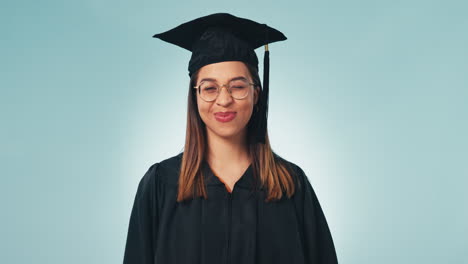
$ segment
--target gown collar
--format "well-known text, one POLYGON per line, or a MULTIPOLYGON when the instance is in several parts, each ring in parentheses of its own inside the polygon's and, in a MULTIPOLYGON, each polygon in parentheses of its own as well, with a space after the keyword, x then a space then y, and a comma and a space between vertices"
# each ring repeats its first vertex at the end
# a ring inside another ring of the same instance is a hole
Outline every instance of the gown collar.
MULTIPOLYGON (((252 162, 247 169, 246 169, 241 177, 235 184, 234 190, 236 187, 251 188, 254 186, 255 181, 253 171, 253 167, 252 162)), ((225 185, 213 172, 209 165, 206 161, 203 161, 202 169, 203 173, 204 181, 206 185, 219 185, 223 186, 225 185)))

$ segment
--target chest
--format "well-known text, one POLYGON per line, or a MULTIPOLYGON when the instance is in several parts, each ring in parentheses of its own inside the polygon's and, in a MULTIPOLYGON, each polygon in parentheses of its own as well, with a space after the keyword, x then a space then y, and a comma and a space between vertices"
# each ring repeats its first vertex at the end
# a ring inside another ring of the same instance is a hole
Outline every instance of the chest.
POLYGON ((253 194, 247 189, 239 186, 231 193, 227 193, 223 186, 208 186, 208 200, 200 198, 183 204, 175 204, 167 200, 161 211, 158 236, 157 251, 157 258, 162 263, 244 263, 248 264, 269 263, 303 263, 302 244, 295 205, 292 200, 286 198, 276 202, 264 202, 264 192, 253 194))

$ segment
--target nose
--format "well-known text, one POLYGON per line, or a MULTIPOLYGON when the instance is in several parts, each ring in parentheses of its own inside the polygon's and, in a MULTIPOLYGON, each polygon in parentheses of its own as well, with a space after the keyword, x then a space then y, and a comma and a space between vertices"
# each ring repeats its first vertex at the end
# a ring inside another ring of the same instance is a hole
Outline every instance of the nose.
POLYGON ((223 86, 219 88, 221 89, 220 90, 216 101, 218 105, 222 105, 224 106, 230 104, 233 100, 233 99, 230 94, 228 90, 227 86, 223 86))

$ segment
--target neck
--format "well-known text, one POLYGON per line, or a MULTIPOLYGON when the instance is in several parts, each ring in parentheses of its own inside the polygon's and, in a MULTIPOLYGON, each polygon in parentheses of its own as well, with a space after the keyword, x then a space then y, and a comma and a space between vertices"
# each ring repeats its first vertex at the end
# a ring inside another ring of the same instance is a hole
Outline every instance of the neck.
POLYGON ((207 130, 208 155, 207 160, 210 165, 217 167, 225 167, 230 165, 250 163, 250 159, 248 151, 248 147, 246 141, 246 134, 244 129, 244 132, 239 134, 234 137, 226 138, 216 135, 207 130))

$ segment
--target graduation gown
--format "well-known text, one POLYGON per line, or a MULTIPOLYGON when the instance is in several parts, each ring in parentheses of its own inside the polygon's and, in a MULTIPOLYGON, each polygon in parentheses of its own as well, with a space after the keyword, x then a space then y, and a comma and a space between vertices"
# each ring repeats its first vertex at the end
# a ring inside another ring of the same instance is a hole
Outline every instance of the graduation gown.
POLYGON ((296 193, 289 199, 285 194, 281 200, 274 202, 265 202, 265 190, 251 191, 254 180, 252 163, 236 183, 230 194, 223 182, 214 174, 207 163, 202 163, 208 197, 207 201, 202 197, 181 203, 176 202, 178 175, 182 158, 181 154, 151 165, 139 183, 130 217, 123 264, 264 264, 288 263, 295 264, 332 264, 338 262, 331 234, 321 207, 314 191, 302 169, 293 163, 289 162, 295 172, 296 193))

